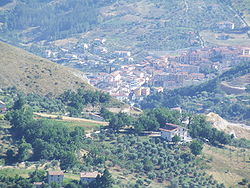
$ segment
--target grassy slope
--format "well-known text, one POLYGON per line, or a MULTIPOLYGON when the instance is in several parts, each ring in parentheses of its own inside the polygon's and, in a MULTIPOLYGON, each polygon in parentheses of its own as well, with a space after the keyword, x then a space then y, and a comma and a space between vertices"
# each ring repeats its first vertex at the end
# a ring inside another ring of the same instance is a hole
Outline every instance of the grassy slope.
POLYGON ((209 168, 210 167, 207 171, 208 174, 213 175, 214 178, 218 181, 225 184, 227 188, 228 187, 231 186, 235 188, 241 187, 243 186, 238 185, 238 181, 239 182, 244 178, 250 179, 250 150, 245 149, 244 151, 238 148, 231 147, 231 152, 229 148, 217 148, 210 146, 206 145, 204 150, 203 152, 207 159, 213 159, 208 164, 209 168))
POLYGON ((44 95, 50 93, 55 94, 59 94, 68 89, 76 89, 82 87, 82 88, 91 89, 92 87, 86 83, 85 77, 82 72, 64 67, 52 62, 29 53, 23 50, 4 43, 0 41, 0 68, 1 66, 0 75, 0 87, 6 87, 15 86, 19 89, 27 93, 32 92, 44 95))

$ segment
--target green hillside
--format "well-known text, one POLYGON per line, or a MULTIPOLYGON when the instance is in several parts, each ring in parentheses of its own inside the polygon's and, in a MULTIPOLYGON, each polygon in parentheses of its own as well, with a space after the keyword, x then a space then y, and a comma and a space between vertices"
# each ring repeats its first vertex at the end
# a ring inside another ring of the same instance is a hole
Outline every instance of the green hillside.
POLYGON ((249 106, 250 102, 249 87, 250 63, 245 63, 229 70, 214 79, 196 86, 192 86, 178 89, 171 91, 167 90, 163 93, 149 96, 145 100, 141 102, 141 108, 151 108, 159 106, 170 107, 174 107, 179 106, 188 111, 193 112, 200 113, 215 112, 224 118, 235 121, 241 121, 245 123, 250 124, 250 110, 249 106))
POLYGON ((45 95, 49 93, 54 94, 60 94, 69 89, 76 90, 74 89, 80 88, 91 89, 92 87, 87 84, 85 75, 81 72, 73 69, 66 68, 57 64, 29 53, 21 49, 12 46, 2 42, 0 42, 0 73, 0 88, 3 88, 15 86, 18 89, 26 93, 34 93, 41 94, 45 95))

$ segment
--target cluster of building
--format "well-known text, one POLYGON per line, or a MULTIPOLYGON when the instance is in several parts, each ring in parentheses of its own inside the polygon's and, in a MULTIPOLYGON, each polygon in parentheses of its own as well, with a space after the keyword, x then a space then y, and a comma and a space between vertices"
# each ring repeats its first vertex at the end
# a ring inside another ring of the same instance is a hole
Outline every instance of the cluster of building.
MULTIPOLYGON (((64 172, 62 171, 48 171, 47 174, 47 183, 49 184, 56 183, 62 185, 64 180, 64 172)), ((80 182, 83 184, 87 184, 93 181, 97 178, 98 175, 102 175, 98 172, 96 171, 94 172, 86 172, 80 173, 80 182)), ((33 187, 36 188, 42 188, 44 184, 44 182, 34 182, 33 187)))
POLYGON ((188 50, 179 55, 169 55, 158 57, 149 56, 145 57, 144 61, 122 65, 114 71, 107 72, 93 73, 89 76, 90 82, 93 85, 109 93, 113 96, 122 101, 126 100, 131 102, 140 100, 153 92, 161 92, 165 89, 173 89, 202 82, 207 79, 210 79, 216 76, 215 72, 219 73, 222 72, 230 67, 235 66, 241 62, 248 61, 250 60, 250 48, 217 47, 215 48, 205 48, 194 50, 188 50))
POLYGON ((149 82, 151 75, 150 73, 146 71, 145 65, 139 64, 133 64, 129 65, 124 65, 122 66, 117 70, 110 73, 104 72, 93 74, 88 78, 90 79, 90 83, 96 87, 97 87, 108 93, 112 96, 122 101, 127 100, 129 101, 132 98, 137 98, 137 99, 150 94, 151 92, 150 88, 147 85, 149 82))
MULTIPOLYGON (((150 55, 152 56, 145 55, 142 60, 136 59, 136 53, 132 51, 113 50, 108 48, 109 47, 108 42, 105 38, 98 38, 88 41, 81 39, 76 43, 62 47, 53 52, 49 49, 46 56, 54 61, 80 69, 84 70, 87 74, 90 84, 107 92, 111 95, 122 101, 128 101, 132 104, 153 92, 160 92, 164 89, 173 89, 190 85, 197 84, 207 79, 210 79, 216 76, 214 73, 222 72, 230 67, 234 66, 243 61, 250 61, 250 48, 240 47, 213 47, 187 50, 178 55, 168 55, 162 56, 150 55)), ((234 24, 230 22, 217 23, 216 28, 234 30, 234 24)))
POLYGON ((106 38, 98 38, 91 40, 86 40, 82 38, 74 42, 68 42, 65 45, 53 44, 48 45, 50 49, 45 50, 45 57, 53 61, 64 65, 73 67, 84 71, 85 73, 90 71, 98 72, 109 71, 111 64, 113 68, 114 67, 118 67, 124 63, 130 63, 134 61, 131 51, 121 50, 113 50, 109 49, 106 38))

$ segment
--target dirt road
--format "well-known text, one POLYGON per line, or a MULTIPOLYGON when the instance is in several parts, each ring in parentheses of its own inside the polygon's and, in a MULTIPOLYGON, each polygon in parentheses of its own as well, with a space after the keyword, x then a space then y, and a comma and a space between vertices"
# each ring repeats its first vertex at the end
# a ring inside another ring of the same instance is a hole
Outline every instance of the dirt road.
MULTIPOLYGON (((74 122, 81 122, 90 123, 94 123, 106 126, 107 124, 108 126, 108 122, 99 121, 87 119, 81 118, 76 118, 65 116, 60 116, 60 120, 61 119, 65 121, 74 122)), ((46 118, 57 119, 58 117, 58 115, 54 115, 42 113, 34 113, 34 115, 35 115, 46 118)))

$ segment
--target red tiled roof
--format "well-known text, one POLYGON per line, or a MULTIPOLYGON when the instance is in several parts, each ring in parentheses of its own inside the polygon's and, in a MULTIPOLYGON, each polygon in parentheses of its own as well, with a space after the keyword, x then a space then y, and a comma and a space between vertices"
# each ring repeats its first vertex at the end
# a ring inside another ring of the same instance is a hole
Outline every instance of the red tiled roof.
POLYGON ((166 128, 162 128, 158 129, 161 131, 170 132, 176 131, 178 128, 177 127, 172 129, 166 128))
POLYGON ((176 128, 177 130, 179 126, 174 124, 168 123, 166 123, 166 126, 168 127, 160 128, 159 130, 167 132, 171 132, 176 130, 176 128))
POLYGON ((48 175, 63 175, 65 174, 61 171, 48 171, 48 175))
POLYGON ((178 125, 170 123, 164 123, 169 126, 180 127, 178 125))

